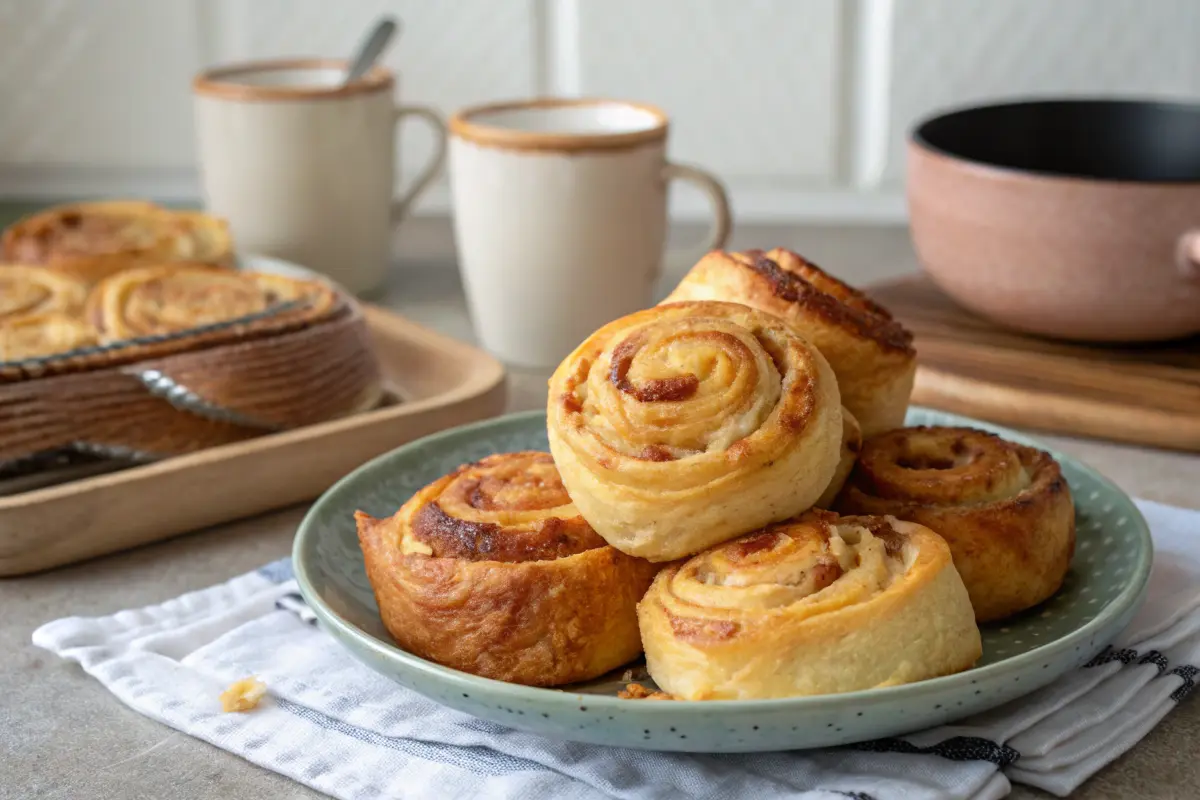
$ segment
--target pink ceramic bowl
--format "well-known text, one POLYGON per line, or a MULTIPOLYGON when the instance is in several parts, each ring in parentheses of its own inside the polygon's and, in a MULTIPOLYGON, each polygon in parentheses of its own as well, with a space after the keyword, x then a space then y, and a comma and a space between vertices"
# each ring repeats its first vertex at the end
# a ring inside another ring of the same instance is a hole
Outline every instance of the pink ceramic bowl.
POLYGON ((917 125, 909 138, 907 189, 912 235, 919 260, 931 278, 960 304, 1000 324, 1026 332, 1074 340, 1120 342, 1155 341, 1200 333, 1200 105, 1114 100, 1047 100, 976 107, 935 116, 917 125))

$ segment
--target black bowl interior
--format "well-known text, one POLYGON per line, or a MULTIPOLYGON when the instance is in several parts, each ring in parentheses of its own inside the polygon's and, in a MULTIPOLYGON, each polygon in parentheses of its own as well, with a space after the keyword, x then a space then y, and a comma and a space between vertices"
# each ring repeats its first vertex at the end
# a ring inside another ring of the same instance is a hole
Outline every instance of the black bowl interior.
POLYGON ((1115 181, 1163 182, 1200 182, 1200 104, 1126 100, 1042 100, 970 108, 934 116, 918 124, 912 135, 914 141, 928 148, 953 157, 1017 171, 1115 181))

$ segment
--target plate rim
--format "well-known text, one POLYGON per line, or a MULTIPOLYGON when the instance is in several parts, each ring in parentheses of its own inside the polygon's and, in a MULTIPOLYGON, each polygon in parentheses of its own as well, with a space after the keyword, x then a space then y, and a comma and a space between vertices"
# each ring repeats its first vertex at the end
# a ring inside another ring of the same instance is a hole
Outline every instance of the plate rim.
MULTIPOLYGON (((932 413, 954 421, 947 426, 977 426, 1014 442, 1045 450, 1061 462, 1065 461, 1115 494, 1133 522, 1139 539, 1139 559, 1127 585, 1098 615, 1066 635, 997 662, 948 675, 900 685, 863 689, 850 692, 766 699, 674 700, 670 703, 672 714, 709 714, 715 712, 794 711, 798 713, 830 707, 886 701, 911 702, 928 695, 956 691, 984 679, 1024 669, 1046 657, 1059 656, 1142 604, 1148 588, 1154 553, 1153 539, 1147 522, 1131 496, 1095 468, 1033 437, 998 424, 913 404, 908 412, 932 413)), ((439 431, 400 446, 367 461, 334 483, 310 506, 297 529, 292 548, 293 570, 300 592, 319 620, 362 647, 456 690, 489 691, 515 699, 574 708, 584 699, 591 708, 630 710, 631 702, 616 696, 565 691, 563 687, 535 687, 479 676, 435 663, 382 640, 340 616, 316 591, 309 576, 309 565, 302 555, 308 538, 316 536, 316 516, 321 505, 366 472, 409 451, 500 425, 519 425, 547 414, 542 408, 506 414, 439 431)))

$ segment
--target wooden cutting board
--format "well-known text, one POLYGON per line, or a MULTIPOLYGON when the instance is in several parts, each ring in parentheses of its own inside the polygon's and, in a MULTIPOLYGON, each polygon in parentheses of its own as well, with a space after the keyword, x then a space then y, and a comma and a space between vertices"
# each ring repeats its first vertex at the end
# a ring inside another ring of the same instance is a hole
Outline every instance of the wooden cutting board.
POLYGON ((924 276, 913 276, 871 286, 870 294, 915 333, 919 365, 912 403, 968 415, 1010 426, 1187 451, 1200 451, 1200 337, 1163 344, 1128 346, 1090 346, 1026 336, 999 327, 957 306, 924 276))

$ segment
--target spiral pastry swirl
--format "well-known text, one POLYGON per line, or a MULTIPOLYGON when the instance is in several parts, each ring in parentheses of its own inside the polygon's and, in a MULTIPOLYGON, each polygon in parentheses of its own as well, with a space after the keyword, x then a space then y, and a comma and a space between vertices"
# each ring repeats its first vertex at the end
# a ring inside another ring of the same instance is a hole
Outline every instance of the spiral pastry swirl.
POLYGON ((94 287, 87 300, 86 315, 106 343, 148 336, 175 333, 266 311, 275 304, 303 300, 298 308, 265 318, 259 326, 274 328, 301 323, 328 315, 337 302, 336 292, 316 281, 301 281, 274 275, 234 271, 201 264, 169 264, 125 270, 109 277, 94 287))
POLYGON ((654 561, 669 561, 810 508, 830 483, 838 468, 843 426, 836 380, 822 354, 773 316, 741 305, 719 302, 693 302, 660 306, 629 315, 599 329, 563 361, 549 381, 548 432, 551 450, 571 498, 596 531, 618 550, 654 561))
POLYGON ((1075 516, 1071 492, 1059 465, 1049 453, 1003 440, 996 435, 970 428, 918 427, 896 430, 865 440, 851 477, 835 502, 835 509, 848 513, 888 514, 925 525, 945 538, 969 593, 979 622, 1001 619, 1041 603, 1059 589, 1069 567, 1075 544, 1075 516))
POLYGON ((753 250, 742 252, 715 251, 700 259, 663 303, 691 300, 722 300, 741 303, 777 315, 818 348, 828 360, 838 380, 843 405, 852 412, 866 436, 902 425, 915 377, 916 357, 911 334, 885 310, 858 290, 833 277, 799 255, 780 247, 769 251, 753 250))
POLYGON ((35 267, 20 265, 0 265, 0 362, 18 361, 62 352, 96 343, 96 332, 82 319, 82 310, 87 290, 82 282, 35 267))
POLYGON ((981 640, 965 590, 944 541, 925 527, 885 517, 841 517, 828 511, 812 511, 797 519, 770 526, 665 568, 659 573, 638 608, 648 670, 661 689, 682 700, 754 699, 837 693, 907 683, 962 671, 972 666, 981 655, 981 640))
POLYGON ((189 261, 219 264, 232 264, 232 243, 226 222, 203 213, 167 209, 145 201, 104 201, 58 206, 18 221, 4 232, 0 245, 5 259, 26 264, 37 264, 90 283, 97 282, 111 274, 135 266, 172 261, 189 261))
POLYGON ((9 322, 0 322, 0 362, 13 362, 39 358, 97 344, 96 331, 79 316, 58 312, 26 316, 9 322))
POLYGON ((22 265, 0 265, 0 324, 13 322, 25 317, 53 313, 77 314, 81 311, 87 294, 87 285, 73 279, 52 273, 40 268, 22 265))
POLYGON ((537 686, 561 685, 596 677, 636 658, 641 651, 635 608, 658 567, 610 548, 579 514, 564 489, 550 454, 530 451, 491 456, 463 467, 423 488, 388 519, 376 519, 362 512, 355 514, 365 565, 385 625, 402 648, 435 662, 489 678, 537 686))

